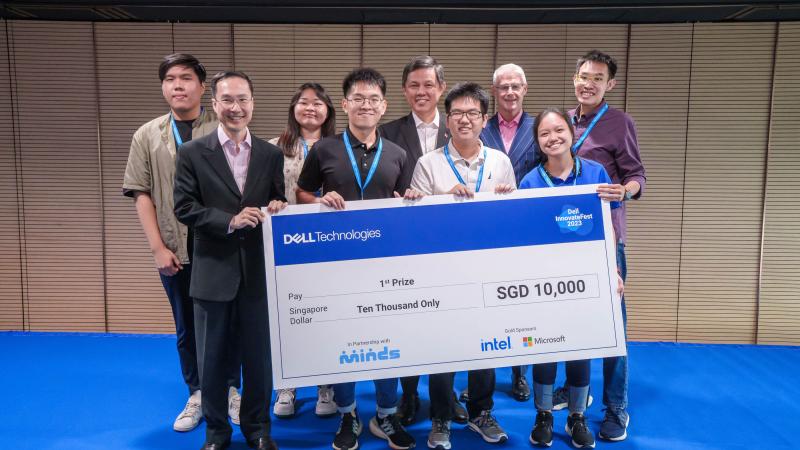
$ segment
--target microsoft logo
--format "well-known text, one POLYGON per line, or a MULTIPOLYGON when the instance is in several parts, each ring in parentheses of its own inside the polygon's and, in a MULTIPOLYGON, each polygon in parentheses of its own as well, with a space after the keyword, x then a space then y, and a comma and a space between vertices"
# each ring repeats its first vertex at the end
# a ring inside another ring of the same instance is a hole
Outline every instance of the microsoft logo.
POLYGON ((523 348, 524 347, 531 347, 534 345, 533 340, 534 339, 530 336, 526 336, 528 337, 522 337, 523 348))

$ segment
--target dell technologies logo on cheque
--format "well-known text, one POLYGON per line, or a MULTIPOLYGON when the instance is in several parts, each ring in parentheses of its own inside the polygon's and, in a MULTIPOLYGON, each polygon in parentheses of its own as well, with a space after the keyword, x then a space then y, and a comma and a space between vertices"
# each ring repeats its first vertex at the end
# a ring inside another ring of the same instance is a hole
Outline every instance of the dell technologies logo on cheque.
POLYGON ((381 238, 381 229, 373 229, 371 230, 352 230, 344 232, 338 232, 334 231, 328 232, 319 232, 321 231, 300 233, 288 234, 283 234, 283 241, 284 245, 299 244, 307 244, 321 242, 350 241, 357 240, 364 242, 371 239, 381 238))

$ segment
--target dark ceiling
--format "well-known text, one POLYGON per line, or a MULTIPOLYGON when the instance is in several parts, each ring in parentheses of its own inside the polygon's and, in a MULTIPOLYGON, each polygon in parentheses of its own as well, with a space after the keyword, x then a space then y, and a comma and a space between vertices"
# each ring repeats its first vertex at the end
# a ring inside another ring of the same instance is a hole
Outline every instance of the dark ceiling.
POLYGON ((368 24, 403 23, 661 23, 688 22, 761 21, 789 21, 800 20, 800 1, 766 1, 732 2, 707 0, 699 1, 618 0, 609 2, 595 1, 547 1, 537 0, 495 1, 491 0, 433 1, 300 1, 236 0, 232 1, 164 0, 130 0, 126 2, 61 0, 57 2, 0 0, 2 19, 104 21, 242 22, 259 23, 345 23, 368 24))

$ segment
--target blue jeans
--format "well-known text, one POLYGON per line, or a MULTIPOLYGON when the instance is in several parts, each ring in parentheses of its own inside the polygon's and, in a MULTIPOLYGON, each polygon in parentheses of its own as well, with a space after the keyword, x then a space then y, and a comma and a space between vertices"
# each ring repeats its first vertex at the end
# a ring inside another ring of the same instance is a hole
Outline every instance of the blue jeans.
MULTIPOLYGON (((397 395, 398 379, 396 378, 373 380, 375 386, 376 394, 377 412, 380 414, 394 414, 397 409, 398 393, 397 395)), ((334 397, 340 413, 348 413, 352 411, 356 408, 355 393, 355 382, 343 383, 333 385, 334 393, 334 397)))
MULTIPOLYGON (((626 409, 628 405, 628 360, 626 355, 619 357, 603 358, 603 377, 604 381, 603 392, 603 403, 607 408, 618 409, 626 409)), ((627 269, 624 243, 618 242, 617 247, 617 262, 621 277, 625 282, 627 273, 627 269)), ((627 319, 624 295, 621 304, 624 325, 626 329, 627 319)))

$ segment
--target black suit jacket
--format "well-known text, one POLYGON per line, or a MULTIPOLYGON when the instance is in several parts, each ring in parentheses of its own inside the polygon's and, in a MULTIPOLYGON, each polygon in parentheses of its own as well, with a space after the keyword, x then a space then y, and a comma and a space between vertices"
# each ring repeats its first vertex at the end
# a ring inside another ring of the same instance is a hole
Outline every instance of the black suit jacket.
POLYGON ((175 213, 179 221, 194 229, 194 249, 190 290, 190 295, 197 299, 213 301, 232 301, 241 287, 243 296, 251 297, 266 297, 266 287, 263 239, 261 225, 228 233, 228 229, 231 219, 245 207, 264 207, 273 199, 284 200, 283 154, 278 148, 253 136, 249 166, 243 193, 240 193, 215 130, 207 135, 184 144, 179 150, 177 156, 174 195, 175 213))
MULTIPOLYGON (((387 123, 380 127, 381 136, 395 143, 407 151, 408 163, 414 167, 417 161, 423 154, 412 113, 387 123)), ((445 116, 440 114, 438 133, 436 144, 436 148, 443 147, 449 137, 446 125, 445 116)))

